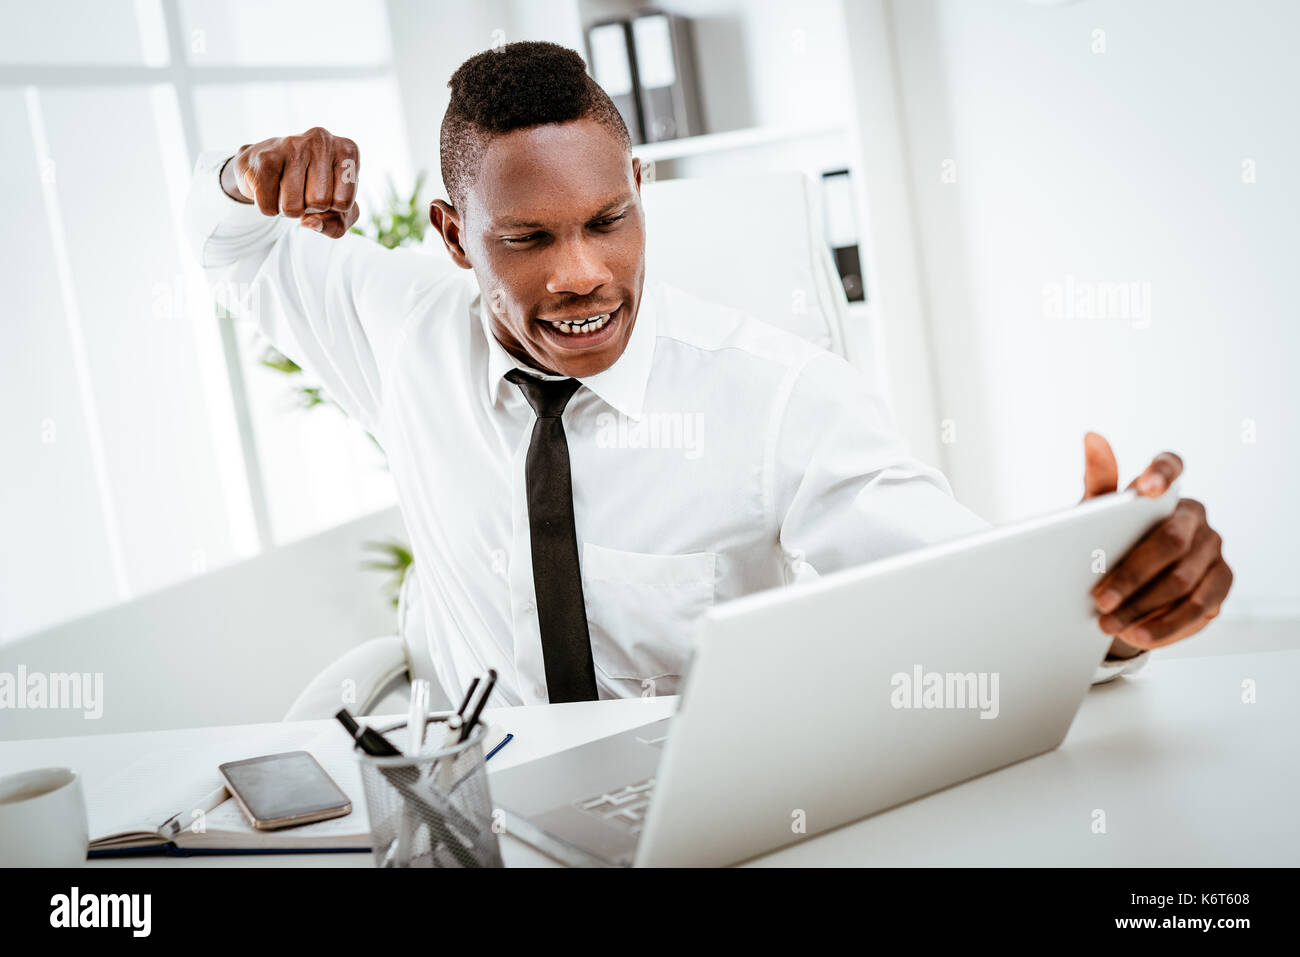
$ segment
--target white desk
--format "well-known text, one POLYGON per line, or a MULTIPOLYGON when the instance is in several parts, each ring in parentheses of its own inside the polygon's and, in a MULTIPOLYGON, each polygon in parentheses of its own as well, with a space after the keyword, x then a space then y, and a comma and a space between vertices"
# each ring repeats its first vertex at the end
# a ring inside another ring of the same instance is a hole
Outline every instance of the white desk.
MULTIPOLYGON (((759 865, 903 865, 1300 866, 1300 826, 1294 818, 1300 797, 1300 651, 1287 651, 1152 661, 1142 673, 1091 690, 1061 749, 764 856, 759 865), (1255 681, 1257 704, 1242 703, 1242 683, 1255 681), (1106 813, 1106 834, 1093 834, 1093 809, 1106 813)), ((518 735, 488 766, 493 771, 671 714, 677 699, 664 698, 491 710, 492 721, 518 735)), ((0 742, 0 767, 5 771, 56 764, 79 768, 90 788, 110 771, 147 750, 222 737, 247 742, 250 755, 258 751, 258 739, 276 724, 0 742)), ((371 866, 369 853, 170 858, 162 857, 96 859, 91 866, 237 867, 256 866, 371 866)), ((508 866, 550 864, 550 860, 510 837, 503 839, 503 853, 508 866)), ((305 727, 325 727, 333 721, 303 723, 305 727)))

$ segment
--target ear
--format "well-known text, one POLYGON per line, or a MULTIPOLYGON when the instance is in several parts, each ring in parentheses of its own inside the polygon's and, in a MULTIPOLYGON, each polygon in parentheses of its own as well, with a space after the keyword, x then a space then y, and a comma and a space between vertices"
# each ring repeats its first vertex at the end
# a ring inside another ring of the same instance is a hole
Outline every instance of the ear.
POLYGON ((462 245, 460 216, 453 206, 442 200, 433 200, 430 205, 429 215, 431 223, 441 236, 452 260, 463 269, 472 269, 473 266, 462 245))
POLYGON ((632 156, 632 167, 636 188, 639 196, 641 192, 642 174, 641 162, 639 157, 632 156))

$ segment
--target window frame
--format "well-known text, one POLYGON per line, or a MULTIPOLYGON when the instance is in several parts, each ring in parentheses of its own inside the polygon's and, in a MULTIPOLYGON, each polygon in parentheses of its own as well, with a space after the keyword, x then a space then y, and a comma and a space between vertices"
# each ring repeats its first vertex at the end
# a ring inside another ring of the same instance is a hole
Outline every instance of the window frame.
MULTIPOLYGON (((201 151, 195 93, 197 87, 234 84, 281 83, 397 78, 391 50, 382 63, 366 64, 290 66, 260 65, 203 66, 189 61, 179 0, 159 0, 158 7, 166 34, 167 56, 166 64, 0 64, 0 88, 19 88, 31 96, 46 88, 87 86, 100 87, 170 87, 176 97, 188 166, 192 169, 201 151)), ((256 442, 252 409, 236 330, 232 319, 219 317, 214 310, 214 320, 218 323, 223 358, 243 461, 243 478, 251 511, 258 555, 274 546, 266 482, 256 442)), ((121 600, 130 598, 130 590, 119 568, 117 576, 121 600)), ((143 10, 138 3, 132 13, 138 20, 143 10)), ((107 479, 101 474, 98 481, 102 487, 107 479)), ((110 547, 120 549, 120 542, 113 542, 110 547)))

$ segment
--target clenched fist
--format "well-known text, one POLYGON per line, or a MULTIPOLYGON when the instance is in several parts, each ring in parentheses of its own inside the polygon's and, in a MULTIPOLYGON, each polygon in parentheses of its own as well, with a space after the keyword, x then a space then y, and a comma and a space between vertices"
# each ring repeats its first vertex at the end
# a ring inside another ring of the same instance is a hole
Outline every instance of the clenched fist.
POLYGON ((301 220, 301 225, 334 238, 342 237, 358 218, 359 211, 355 201, 359 164, 359 150, 349 138, 335 136, 322 128, 315 127, 300 135, 268 139, 255 144, 243 146, 221 170, 221 183, 225 192, 238 201, 256 204, 264 215, 280 215, 301 220))

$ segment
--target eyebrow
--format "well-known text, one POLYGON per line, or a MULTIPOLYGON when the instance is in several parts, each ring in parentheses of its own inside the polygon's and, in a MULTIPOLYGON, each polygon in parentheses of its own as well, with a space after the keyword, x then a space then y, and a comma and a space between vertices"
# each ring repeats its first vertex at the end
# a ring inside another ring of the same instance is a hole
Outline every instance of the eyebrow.
MULTIPOLYGON (((546 229, 548 224, 512 219, 502 219, 491 224, 489 228, 495 230, 546 229)), ((609 213, 620 206, 630 203, 634 199, 631 193, 625 193, 606 203, 595 212, 591 218, 596 219, 609 213)))

